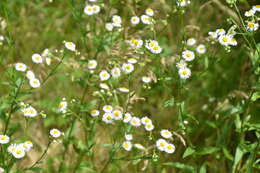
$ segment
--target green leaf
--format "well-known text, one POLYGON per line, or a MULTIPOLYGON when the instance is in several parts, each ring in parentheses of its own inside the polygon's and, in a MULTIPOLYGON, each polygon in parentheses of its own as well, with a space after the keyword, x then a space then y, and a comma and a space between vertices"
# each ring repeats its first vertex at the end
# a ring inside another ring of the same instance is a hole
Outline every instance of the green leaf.
POLYGON ((195 153, 195 150, 192 148, 188 147, 185 151, 183 155, 183 158, 185 158, 195 153))
POLYGON ((234 160, 234 158, 226 148, 222 148, 222 150, 224 154, 224 156, 228 159, 232 161, 234 160))
POLYGON ((196 170, 193 166, 184 164, 179 162, 167 162, 162 164, 166 166, 171 166, 181 169, 187 170, 193 173, 194 172, 195 173, 196 170))
POLYGON ((196 153, 199 155, 205 155, 213 153, 220 150, 219 148, 215 147, 205 147, 205 148, 198 152, 196 153))
POLYGON ((242 158, 244 153, 239 145, 236 149, 235 157, 232 169, 232 173, 235 173, 236 172, 236 168, 238 164, 242 158))
POLYGON ((260 92, 257 92, 253 93, 253 94, 251 98, 251 101, 255 102, 256 101, 259 99, 260 99, 260 92))

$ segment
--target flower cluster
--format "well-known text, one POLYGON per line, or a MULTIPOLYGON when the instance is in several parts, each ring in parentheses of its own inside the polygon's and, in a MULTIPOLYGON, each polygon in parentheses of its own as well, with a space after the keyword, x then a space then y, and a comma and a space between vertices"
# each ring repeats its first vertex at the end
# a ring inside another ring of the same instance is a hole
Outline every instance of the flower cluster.
POLYGON ((12 154, 13 156, 14 157, 18 159, 20 159, 24 157, 25 157, 26 153, 27 152, 31 150, 33 146, 33 143, 30 141, 26 141, 22 143, 17 144, 15 143, 14 143, 8 146, 8 152, 12 154))

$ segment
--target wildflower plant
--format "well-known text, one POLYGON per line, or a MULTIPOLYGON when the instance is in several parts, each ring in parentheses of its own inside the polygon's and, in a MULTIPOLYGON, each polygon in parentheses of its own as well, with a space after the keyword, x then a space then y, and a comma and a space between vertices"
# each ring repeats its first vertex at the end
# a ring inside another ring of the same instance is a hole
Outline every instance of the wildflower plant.
POLYGON ((260 5, 232 0, 197 1, 193 0, 149 1, 86 0, 82 1, 67 0, 31 1, 13 1, 1 0, 0 6, 0 172, 93 172, 201 172, 242 172, 253 173, 259 170, 260 113, 259 104, 260 95, 259 64, 260 47, 259 40, 259 27, 260 5))

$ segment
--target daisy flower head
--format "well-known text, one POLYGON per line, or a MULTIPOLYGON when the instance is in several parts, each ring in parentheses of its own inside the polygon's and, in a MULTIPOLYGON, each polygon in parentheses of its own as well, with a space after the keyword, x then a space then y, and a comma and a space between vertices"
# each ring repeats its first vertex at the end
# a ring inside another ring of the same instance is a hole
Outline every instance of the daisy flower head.
POLYGON ((113 114, 113 118, 116 120, 120 120, 123 119, 123 115, 122 111, 118 110, 115 110, 111 113, 113 114))
POLYGON ((147 123, 149 124, 145 124, 145 129, 148 131, 152 131, 154 129, 154 125, 151 123, 147 123))
POLYGON ((100 6, 96 5, 94 5, 92 6, 93 14, 98 14, 100 11, 100 6))
POLYGON ((246 27, 247 30, 250 31, 255 31, 259 28, 259 24, 257 23, 251 22, 247 22, 246 27))
POLYGON ((187 43, 188 46, 191 46, 195 45, 197 41, 195 41, 197 40, 193 38, 189 38, 186 43, 187 43))
POLYGON ((112 18, 112 25, 115 27, 121 27, 122 23, 122 21, 121 17, 117 15, 113 15, 112 18))
POLYGON ((196 48, 197 53, 202 54, 206 53, 206 49, 205 45, 201 44, 197 46, 199 47, 196 48))
POLYGON ((109 79, 110 78, 110 74, 105 70, 102 70, 99 74, 99 76, 101 80, 101 81, 105 81, 109 79))
POLYGON ((116 67, 114 67, 111 71, 111 73, 112 77, 116 78, 121 76, 121 72, 120 68, 116 67))
POLYGON ((130 72, 134 71, 134 66, 133 65, 129 63, 126 63, 122 65, 122 70, 126 73, 132 73, 130 72))
POLYGON ((168 130, 163 129, 163 131, 162 129, 160 133, 161 135, 161 136, 167 139, 172 137, 172 133, 168 130))
POLYGON ((144 125, 152 123, 151 119, 146 116, 141 118, 141 123, 144 125))
POLYGON ((61 135, 62 134, 60 130, 53 128, 55 129, 51 129, 50 131, 50 135, 54 138, 59 138, 61 135))
POLYGON ((33 78, 29 80, 29 83, 32 88, 39 88, 41 84, 40 85, 40 81, 36 78, 33 78))
POLYGON ((221 35, 218 39, 219 43, 224 46, 228 46, 230 44, 232 37, 228 35, 221 35))
POLYGON ((188 67, 187 66, 187 65, 186 61, 183 60, 179 61, 176 65, 176 67, 179 69, 188 67))
POLYGON ((132 118, 132 115, 129 113, 125 113, 124 115, 123 122, 126 123, 130 122, 132 118))
POLYGON ((104 89, 109 90, 109 86, 105 83, 100 83, 100 88, 104 89))
POLYGON ((260 5, 255 5, 255 7, 254 5, 252 9, 257 12, 260 12, 260 5))
POLYGON ((177 5, 181 7, 184 7, 190 4, 190 0, 177 0, 177 5))
POLYGON ((165 147, 166 147, 168 143, 163 139, 158 139, 156 142, 156 147, 161 151, 165 151, 165 147))
POLYGON ((93 117, 97 117, 100 113, 97 109, 94 109, 90 111, 91 116, 93 117))
POLYGON ((127 141, 123 142, 122 146, 126 151, 130 151, 132 148, 132 143, 130 141, 127 141))
POLYGON ((158 45, 156 46, 155 46, 151 48, 150 49, 151 52, 155 54, 158 54, 162 52, 162 48, 158 45))
POLYGON ((157 41, 155 40, 147 40, 145 46, 146 48, 150 50, 152 48, 159 45, 157 41))
POLYGON ((68 50, 73 51, 77 50, 76 49, 76 45, 72 42, 66 42, 65 40, 65 46, 68 50))
POLYGON ((129 58, 127 62, 133 64, 137 63, 138 61, 134 58, 129 58))
POLYGON ((10 140, 9 136, 5 135, 0 135, 0 144, 5 144, 9 143, 10 140))
POLYGON ((137 25, 140 21, 140 18, 137 16, 132 16, 130 20, 133 25, 137 25))
POLYGON ((46 64, 49 65, 51 64, 52 60, 51 58, 47 57, 45 59, 46 64))
POLYGON ((26 153, 25 152, 24 148, 18 145, 18 146, 15 147, 13 152, 12 153, 15 158, 20 159, 24 157, 26 153))
POLYGON ((18 71, 25 72, 27 68, 27 66, 23 63, 16 63, 15 65, 15 69, 18 71))
POLYGON ((152 20, 153 21, 151 17, 147 15, 142 15, 141 18, 142 23, 145 24, 149 24, 147 25, 152 24, 152 20))
POLYGON ((191 75, 191 70, 189 68, 185 67, 186 68, 181 68, 178 70, 179 76, 183 79, 188 79, 191 75))
POLYGON ((113 122, 113 119, 114 117, 112 113, 105 113, 104 115, 103 113, 102 121, 103 121, 108 124, 109 124, 113 122))
POLYGON ((36 117, 38 114, 36 109, 31 106, 27 107, 23 109, 22 110, 23 113, 25 117, 36 117))
POLYGON ((33 143, 30 141, 24 141, 26 142, 22 143, 22 146, 26 152, 31 150, 32 146, 33 148, 33 143))
POLYGON ((112 31, 114 27, 112 23, 106 23, 105 27, 108 31, 112 31))
POLYGON ((89 60, 87 66, 89 69, 95 69, 97 66, 97 61, 95 60, 89 60))
POLYGON ((175 152, 175 148, 176 149, 174 145, 169 143, 165 146, 165 151, 164 149, 165 152, 170 154, 175 152))
POLYGON ((133 135, 131 134, 125 134, 125 138, 127 141, 131 141, 133 139, 133 135))
POLYGON ((107 105, 103 106, 103 111, 107 113, 111 113, 113 111, 113 107, 110 105, 107 105))
POLYGON ((92 6, 91 5, 87 5, 86 7, 85 5, 84 12, 85 14, 89 16, 94 14, 94 10, 92 6))
POLYGON ((187 50, 186 50, 182 52, 182 56, 185 61, 191 61, 195 59, 195 55, 193 51, 187 50))
POLYGON ((251 17, 254 16, 256 11, 252 9, 251 9, 247 11, 246 11, 244 15, 247 17, 251 17))
POLYGON ((217 39, 218 38, 218 34, 215 32, 211 32, 211 31, 207 34, 213 39, 217 39))
POLYGON ((230 41, 230 45, 232 46, 236 46, 237 44, 237 42, 235 38, 232 38, 230 41))
POLYGON ((146 15, 151 16, 155 15, 154 14, 154 10, 150 8, 147 8, 145 11, 146 15))
POLYGON ((133 117, 130 122, 131 125, 137 127, 141 126, 141 120, 137 117, 133 117))
POLYGON ((141 48, 143 44, 143 40, 133 39, 129 41, 131 47, 137 48, 141 48))
POLYGON ((33 71, 29 70, 26 72, 26 76, 30 81, 30 79, 34 79, 35 77, 35 75, 33 71))
POLYGON ((142 78, 142 82, 146 83, 150 83, 151 82, 151 78, 146 76, 143 76, 142 78))
POLYGON ((221 28, 222 29, 217 29, 216 32, 218 36, 225 35, 226 33, 226 31, 225 30, 221 28))
POLYGON ((67 111, 68 104, 66 100, 64 100, 60 102, 58 106, 58 110, 63 113, 66 113, 67 111))
POLYGON ((33 54, 32 57, 32 61, 37 64, 38 63, 43 63, 43 59, 41 55, 36 53, 37 54, 33 54))

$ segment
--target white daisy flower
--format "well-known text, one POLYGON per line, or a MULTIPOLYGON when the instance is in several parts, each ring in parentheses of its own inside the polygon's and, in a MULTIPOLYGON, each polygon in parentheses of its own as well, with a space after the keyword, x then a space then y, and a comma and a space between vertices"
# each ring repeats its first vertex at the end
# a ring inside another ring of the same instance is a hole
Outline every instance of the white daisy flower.
POLYGON ((193 51, 187 50, 186 50, 182 52, 182 56, 185 60, 186 61, 191 61, 195 59, 195 55, 193 51))
POLYGON ((132 64, 128 63, 127 64, 123 64, 122 69, 123 71, 127 73, 131 73, 134 69, 134 66, 132 64))
POLYGON ((131 134, 125 134, 125 138, 127 141, 131 141, 133 139, 133 135, 131 134))
POLYGON ((35 63, 43 63, 43 59, 41 55, 36 53, 37 54, 33 54, 32 57, 32 61, 35 63))
POLYGON ((94 14, 94 11, 92 6, 91 5, 87 5, 86 7, 85 5, 84 12, 85 14, 89 16, 94 14))
POLYGON ((7 150, 9 153, 13 153, 15 150, 17 146, 17 144, 12 144, 8 146, 7 150))
POLYGON ((220 44, 224 46, 228 46, 230 43, 232 38, 230 37, 232 36, 226 35, 221 35, 218 39, 220 44))
POLYGON ((110 105, 107 105, 103 106, 103 111, 107 113, 111 113, 113 111, 113 107, 110 105))
POLYGON ((28 107, 23 109, 22 110, 22 111, 25 117, 36 117, 38 114, 37 110, 31 106, 28 107))
POLYGON ((90 113, 92 117, 97 117, 100 113, 98 110, 94 109, 95 110, 91 110, 90 113))
POLYGON ((202 54, 206 53, 206 49, 205 45, 201 44, 197 46, 199 47, 196 48, 197 53, 202 54))
POLYGON ((170 154, 175 152, 175 148, 176 149, 174 145, 169 143, 165 146, 165 150, 164 151, 170 154))
POLYGON ((150 47, 150 51, 155 54, 158 54, 162 52, 162 48, 159 46, 155 46, 151 48, 150 47))
POLYGON ((30 151, 33 146, 33 143, 31 141, 27 141, 21 144, 22 146, 26 152, 30 151))
POLYGON ((230 45, 232 46, 236 46, 237 44, 237 42, 235 38, 232 38, 230 41, 230 45))
POLYGON ((255 7, 254 5, 252 9, 257 12, 260 12, 260 5, 255 5, 255 7))
POLYGON ((226 31, 225 30, 221 28, 222 29, 217 29, 216 32, 218 36, 225 35, 226 33, 226 31))
POLYGON ((41 84, 40 85, 40 81, 36 78, 32 78, 34 79, 30 79, 29 82, 30 86, 33 88, 39 88, 41 84))
POLYGON ((130 122, 131 125, 136 127, 141 126, 141 120, 137 117, 133 117, 130 122))
POLYGON ((124 115, 123 122, 126 123, 130 122, 132 118, 132 115, 129 113, 125 113, 124 115))
POLYGON ((9 143, 10 140, 9 136, 5 135, 0 135, 0 144, 5 144, 9 143))
POLYGON ((159 45, 157 41, 153 40, 147 40, 145 46, 146 48, 150 50, 152 48, 159 45))
POLYGON ((63 113, 66 113, 67 111, 68 104, 67 101, 64 100, 60 102, 58 106, 58 110, 63 113))
POLYGON ((165 151, 165 147, 166 147, 168 143, 163 139, 158 139, 156 142, 156 147, 161 151, 165 151))
POLYGON ((106 23, 105 27, 108 31, 112 31, 114 27, 112 23, 106 23))
POLYGON ((113 119, 114 117, 112 113, 105 113, 104 115, 103 113, 102 121, 104 121, 104 122, 109 124, 113 122, 113 119))
POLYGON ((217 39, 218 38, 218 34, 215 32, 209 32, 208 34, 210 35, 212 39, 217 39))
POLYGON ((47 57, 45 59, 46 64, 49 65, 51 64, 52 60, 51 58, 47 57))
POLYGON ((146 83, 150 83, 151 82, 151 78, 146 76, 143 76, 142 79, 143 82, 146 83))
POLYGON ((76 49, 76 45, 72 42, 65 42, 65 46, 68 50, 73 51, 77 50, 76 49))
POLYGON ((127 141, 123 142, 122 146, 126 151, 130 151, 132 148, 132 143, 130 141, 127 141))
POLYGON ((160 133, 162 137, 167 138, 167 139, 172 137, 172 133, 168 130, 163 129, 163 131, 162 129, 160 133))
POLYGON ((248 22, 246 26, 246 29, 249 31, 255 31, 259 28, 259 24, 257 23, 252 22, 248 22))
POLYGON ((152 24, 152 18, 150 16, 146 15, 142 15, 141 18, 142 23, 145 24, 152 24))
POLYGON ((135 146, 134 147, 140 150, 145 150, 145 147, 142 145, 137 143, 133 145, 135 146))
POLYGON ((100 6, 96 5, 94 5, 92 6, 93 14, 98 14, 100 11, 100 6))
POLYGON ((25 150, 21 147, 19 147, 17 146, 12 153, 15 158, 20 159, 24 157, 25 155, 25 150))
POLYGON ((111 70, 111 75, 116 78, 120 76, 121 76, 121 72, 120 68, 116 67, 111 70))
POLYGON ((138 62, 135 58, 130 58, 129 60, 128 58, 128 63, 134 64, 138 62))
POLYGON ((16 70, 19 71, 25 72, 27 68, 27 66, 23 63, 16 63, 15 66, 16 70))
POLYGON ((110 78, 110 74, 105 70, 102 70, 99 75, 99 76, 102 82, 103 81, 108 80, 110 78))
POLYGON ((190 77, 191 75, 191 70, 189 68, 185 67, 186 68, 180 68, 178 71, 179 75, 182 79, 186 79, 190 77))
POLYGON ((186 68, 187 66, 187 65, 186 61, 182 60, 176 64, 176 66, 178 69, 182 68, 186 68))
POLYGON ((250 10, 245 12, 245 16, 247 17, 251 17, 254 16, 254 15, 256 11, 251 9, 250 10))
POLYGON ((124 93, 128 93, 129 91, 129 89, 124 87, 120 87, 122 88, 118 88, 119 91, 124 93))
POLYGON ((144 125, 152 123, 151 119, 146 116, 141 118, 141 123, 144 125))
POLYGON ((97 66, 97 61, 95 60, 89 60, 87 66, 89 69, 95 69, 97 66))
POLYGON ((109 90, 109 86, 108 85, 104 83, 100 83, 100 88, 104 89, 109 90))
POLYGON ((115 27, 121 27, 122 23, 122 21, 121 17, 117 15, 113 15, 112 18, 112 25, 115 27))
POLYGON ((142 47, 143 43, 143 41, 141 41, 143 40, 133 39, 129 41, 130 45, 135 48, 139 48, 142 47))
POLYGON ((56 129, 51 129, 50 131, 50 135, 54 138, 59 138, 61 135, 62 134, 60 130, 56 129))
POLYGON ((113 118, 116 120, 120 120, 123 119, 123 115, 121 111, 119 110, 115 110, 111 113, 113 114, 113 118))
POLYGON ((195 41, 197 40, 193 38, 189 38, 187 41, 187 45, 190 46, 191 46, 195 45, 197 41, 195 41))
POLYGON ((33 71, 29 70, 26 72, 26 77, 30 80, 35 78, 35 75, 33 71))
POLYGON ((130 20, 133 25, 135 25, 139 23, 140 22, 140 18, 138 16, 134 16, 130 18, 132 19, 130 20))
POLYGON ((153 16, 154 14, 154 13, 153 9, 149 8, 145 10, 146 15, 153 16))
POLYGON ((154 129, 154 125, 151 123, 147 123, 149 124, 145 124, 145 127, 146 131, 152 131, 154 129))

